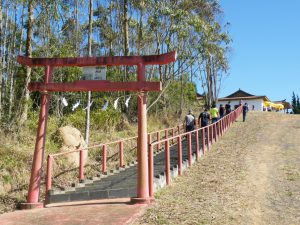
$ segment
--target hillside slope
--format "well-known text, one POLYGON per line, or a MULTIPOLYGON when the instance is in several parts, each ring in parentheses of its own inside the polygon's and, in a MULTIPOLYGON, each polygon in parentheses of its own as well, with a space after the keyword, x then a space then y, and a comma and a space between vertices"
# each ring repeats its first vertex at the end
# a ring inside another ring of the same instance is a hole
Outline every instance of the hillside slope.
POLYGON ((245 123, 241 122, 241 118, 235 123, 212 149, 183 176, 176 179, 171 186, 160 191, 156 196, 156 203, 151 206, 140 220, 135 224, 300 224, 300 162, 300 117, 296 115, 287 115, 269 112, 250 112, 245 123))

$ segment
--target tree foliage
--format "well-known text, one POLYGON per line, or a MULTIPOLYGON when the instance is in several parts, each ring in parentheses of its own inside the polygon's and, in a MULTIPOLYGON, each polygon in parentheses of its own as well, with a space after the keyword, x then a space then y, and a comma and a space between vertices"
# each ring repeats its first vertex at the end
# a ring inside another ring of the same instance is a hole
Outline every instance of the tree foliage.
MULTIPOLYGON (((92 15, 93 27, 89 26, 89 6, 88 1, 79 0, 71 1, 35 1, 31 0, 23 1, 0 0, 0 115, 1 127, 10 128, 19 121, 26 120, 29 110, 36 110, 39 104, 40 93, 29 93, 26 87, 29 81, 42 81, 44 73, 43 68, 26 68, 16 63, 16 56, 21 55, 28 55, 34 57, 71 57, 92 55, 97 56, 108 56, 160 54, 176 50, 178 54, 178 59, 175 63, 168 65, 147 67, 147 80, 160 80, 163 85, 163 93, 149 93, 149 112, 171 109, 181 114, 184 106, 189 105, 189 100, 195 98, 196 86, 203 88, 197 92, 205 93, 207 104, 211 104, 217 97, 222 79, 229 69, 228 58, 231 40, 227 30, 227 24, 222 24, 222 12, 218 0, 167 0, 163 1, 153 0, 93 0, 93 10, 92 15)), ((64 107, 61 101, 63 97, 67 97, 71 104, 79 100, 85 105, 86 93, 53 93, 51 99, 50 113, 58 117, 74 114, 70 107, 64 107)), ((136 80, 136 67, 108 67, 108 79, 115 81, 136 80)), ((55 82, 69 82, 80 79, 82 72, 82 68, 56 68, 53 78, 55 82)), ((124 103, 126 96, 133 93, 114 92, 116 93, 92 93, 92 100, 101 99, 107 99, 112 103, 116 98, 121 97, 119 102, 124 103)), ((126 111, 123 105, 121 111, 129 114, 129 118, 137 112, 135 106, 126 111)))
POLYGON ((293 91, 292 98, 292 109, 294 114, 300 114, 300 100, 298 95, 296 95, 293 91))

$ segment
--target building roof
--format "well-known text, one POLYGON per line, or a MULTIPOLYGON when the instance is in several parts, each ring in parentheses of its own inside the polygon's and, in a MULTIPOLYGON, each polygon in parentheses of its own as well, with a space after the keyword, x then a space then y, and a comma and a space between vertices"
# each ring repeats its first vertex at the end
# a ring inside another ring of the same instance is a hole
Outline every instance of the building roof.
POLYGON ((196 98, 197 100, 201 100, 204 99, 205 96, 201 94, 197 93, 196 94, 196 98))
POLYGON ((278 101, 274 101, 274 103, 279 104, 280 104, 284 105, 284 109, 291 109, 292 107, 290 103, 286 101, 286 99, 278 101))
POLYGON ((264 95, 258 96, 250 94, 240 89, 239 90, 227 96, 228 97, 219 98, 218 101, 225 101, 240 100, 244 100, 259 99, 263 99, 265 101, 270 101, 267 96, 264 95))
POLYGON ((228 98, 243 97, 250 97, 255 95, 253 95, 248 93, 240 89, 239 90, 233 93, 226 97, 223 98, 228 98))

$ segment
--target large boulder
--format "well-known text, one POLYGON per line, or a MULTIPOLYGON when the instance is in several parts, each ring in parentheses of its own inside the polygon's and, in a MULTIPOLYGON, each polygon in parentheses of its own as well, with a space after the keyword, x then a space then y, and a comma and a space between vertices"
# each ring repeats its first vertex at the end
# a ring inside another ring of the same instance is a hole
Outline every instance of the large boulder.
MULTIPOLYGON (((83 137, 80 131, 77 129, 73 127, 69 126, 65 126, 58 129, 58 133, 61 141, 62 141, 62 145, 60 149, 61 152, 65 152, 77 150, 86 148, 87 146, 83 137)), ((79 167, 79 152, 74 152, 76 153, 71 153, 66 155, 67 158, 69 162, 74 164, 79 167)), ((88 150, 84 151, 84 162, 88 161, 87 160, 88 154, 88 150)))

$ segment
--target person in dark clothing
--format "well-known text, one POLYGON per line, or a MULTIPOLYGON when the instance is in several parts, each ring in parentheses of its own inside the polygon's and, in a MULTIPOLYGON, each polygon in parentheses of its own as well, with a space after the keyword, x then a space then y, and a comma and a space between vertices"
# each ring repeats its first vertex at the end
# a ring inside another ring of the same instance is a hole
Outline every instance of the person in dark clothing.
POLYGON ((231 111, 231 105, 230 104, 231 102, 230 101, 225 105, 225 109, 226 115, 230 113, 231 111))
MULTIPOLYGON (((209 125, 209 122, 211 118, 210 114, 207 107, 205 107, 204 111, 201 113, 200 114, 198 119, 200 127, 205 127, 209 125)), ((208 131, 207 131, 208 129, 203 128, 205 129, 201 131, 204 132, 205 139, 207 139, 208 131)))
POLYGON ((223 105, 221 103, 219 109, 220 120, 223 116, 224 118, 225 113, 225 109, 223 105))
POLYGON ((203 112, 200 114, 198 120, 199 118, 199 123, 201 124, 198 124, 202 127, 208 126, 209 124, 210 119, 210 115, 208 111, 208 108, 205 108, 204 112, 203 112))
POLYGON ((248 105, 246 102, 243 106, 243 122, 245 122, 247 112, 249 111, 248 105))

